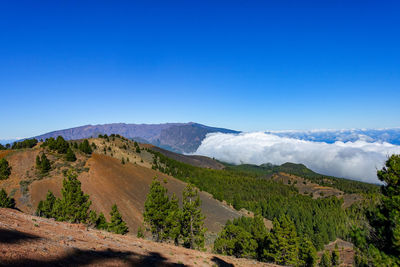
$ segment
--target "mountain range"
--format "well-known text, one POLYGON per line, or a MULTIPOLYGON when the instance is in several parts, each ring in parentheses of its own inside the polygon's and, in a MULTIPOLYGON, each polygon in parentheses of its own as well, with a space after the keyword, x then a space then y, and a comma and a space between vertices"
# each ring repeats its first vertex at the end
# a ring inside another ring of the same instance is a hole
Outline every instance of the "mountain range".
POLYGON ((152 144, 175 152, 184 153, 190 153, 195 152, 208 133, 220 132, 223 133, 239 133, 239 131, 221 128, 212 127, 192 122, 187 123, 175 123, 153 124, 135 124, 117 123, 97 125, 88 125, 61 130, 51 132, 33 137, 39 140, 53 137, 62 136, 67 140, 73 140, 92 137, 96 137, 100 134, 118 134, 128 138, 133 139, 139 142, 152 144))

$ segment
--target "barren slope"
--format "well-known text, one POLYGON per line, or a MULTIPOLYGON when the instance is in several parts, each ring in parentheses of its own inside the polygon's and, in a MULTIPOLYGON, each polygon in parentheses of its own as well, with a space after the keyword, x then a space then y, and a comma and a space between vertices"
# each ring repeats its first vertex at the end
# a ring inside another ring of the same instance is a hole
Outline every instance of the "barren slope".
MULTIPOLYGON (((154 176, 167 180, 166 186, 170 194, 175 193, 180 199, 182 191, 186 184, 181 181, 169 176, 162 174, 157 171, 135 164, 128 163, 124 165, 117 159, 105 155, 93 154, 85 166, 89 167, 89 172, 84 172, 78 177, 82 184, 82 190, 90 195, 93 209, 99 212, 103 212, 107 217, 112 205, 116 203, 124 219, 128 224, 130 231, 135 232, 143 221, 142 215, 144 208, 144 203, 151 183, 154 176)), ((202 202, 202 210, 206 217, 205 223, 207 228, 211 231, 218 232, 228 219, 232 219, 241 216, 238 212, 218 201, 214 199, 207 193, 201 191, 200 195, 202 202)), ((54 177, 33 182, 30 187, 30 193, 33 207, 37 207, 38 202, 44 198, 49 189, 58 195, 62 186, 62 177, 54 177)))
POLYGON ((130 235, 124 236, 87 228, 83 225, 65 223, 28 215, 15 210, 0 208, 0 266, 7 266, 124 266, 277 266, 272 264, 267 264, 249 260, 212 254, 183 248, 136 238, 130 235))

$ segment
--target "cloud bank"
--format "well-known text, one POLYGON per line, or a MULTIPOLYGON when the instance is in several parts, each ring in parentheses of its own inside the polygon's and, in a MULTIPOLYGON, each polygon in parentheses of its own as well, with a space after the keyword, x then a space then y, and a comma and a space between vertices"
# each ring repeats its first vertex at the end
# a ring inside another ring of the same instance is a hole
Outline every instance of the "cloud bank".
POLYGON ((255 132, 251 133, 231 134, 216 133, 208 134, 198 149, 195 154, 209 156, 225 162, 237 164, 245 163, 258 165, 263 163, 282 164, 286 162, 300 163, 304 164, 312 170, 322 174, 348 178, 373 183, 379 183, 376 173, 377 169, 381 169, 385 162, 388 156, 395 153, 400 154, 400 146, 395 145, 385 142, 368 142, 364 140, 351 141, 347 142, 337 141, 333 143, 317 142, 279 136, 262 132, 255 132))

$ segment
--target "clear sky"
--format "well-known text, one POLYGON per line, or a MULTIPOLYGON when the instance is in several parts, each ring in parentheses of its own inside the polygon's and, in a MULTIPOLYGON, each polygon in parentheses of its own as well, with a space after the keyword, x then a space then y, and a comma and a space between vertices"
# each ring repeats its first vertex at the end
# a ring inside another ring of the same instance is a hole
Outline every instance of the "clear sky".
POLYGON ((133 123, 194 122, 246 131, 262 130, 328 128, 367 128, 400 126, 400 1, 281 1, 45 1, 6 1, 0 1, 0 139, 31 136, 54 130, 89 124, 120 122, 133 123))

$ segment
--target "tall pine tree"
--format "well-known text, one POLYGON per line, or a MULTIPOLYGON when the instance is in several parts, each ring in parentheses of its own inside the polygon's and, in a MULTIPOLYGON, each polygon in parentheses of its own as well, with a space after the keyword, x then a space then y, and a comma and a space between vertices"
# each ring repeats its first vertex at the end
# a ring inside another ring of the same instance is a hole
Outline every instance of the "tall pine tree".
POLYGON ((91 202, 88 195, 84 193, 81 189, 81 184, 76 175, 69 171, 66 180, 64 177, 62 192, 62 198, 57 200, 54 207, 56 219, 62 221, 79 222, 83 223, 87 222, 89 214, 89 209, 91 202))
POLYGON ((163 187, 155 176, 150 187, 150 191, 147 196, 145 203, 144 220, 152 234, 154 239, 158 242, 162 242, 168 237, 167 232, 167 220, 170 209, 170 202, 167 193, 167 188, 163 187))
POLYGON ((56 201, 56 196, 55 198, 54 194, 50 191, 49 190, 46 196, 46 200, 41 200, 38 205, 38 207, 36 213, 39 216, 43 217, 50 218, 54 217, 54 210, 53 212, 54 205, 56 201))
POLYGON ((204 235, 206 230, 203 225, 205 217, 202 213, 200 208, 201 202, 198 193, 197 188, 195 191, 194 185, 188 184, 183 192, 183 198, 182 219, 181 230, 183 241, 183 245, 188 248, 204 248, 204 235))
POLYGON ((166 233, 169 238, 173 240, 175 245, 179 246, 179 240, 181 236, 181 227, 182 213, 179 207, 179 203, 178 199, 175 194, 173 194, 170 201, 170 205, 168 215, 166 219, 166 233))
POLYGON ((278 221, 275 217, 273 224, 273 228, 267 240, 267 245, 264 251, 264 256, 267 261, 272 261, 278 264, 285 265, 294 265, 298 264, 299 247, 299 243, 294 223, 290 219, 287 215, 282 215, 278 221))
POLYGON ((116 204, 114 204, 110 213, 111 219, 109 224, 108 225, 108 229, 111 233, 112 232, 119 234, 126 234, 128 231, 128 227, 127 227, 125 222, 122 219, 122 217, 119 212, 116 204))

